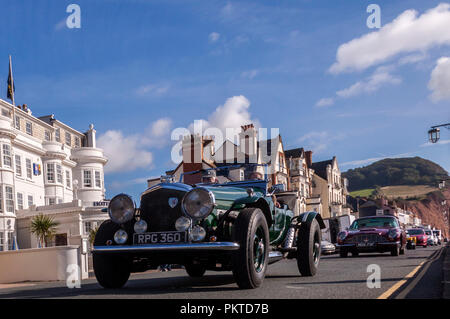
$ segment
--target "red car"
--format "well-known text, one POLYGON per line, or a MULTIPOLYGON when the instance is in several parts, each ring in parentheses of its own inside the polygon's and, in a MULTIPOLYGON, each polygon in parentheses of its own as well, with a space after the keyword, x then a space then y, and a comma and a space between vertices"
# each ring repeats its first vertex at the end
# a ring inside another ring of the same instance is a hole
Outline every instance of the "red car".
POLYGON ((425 248, 428 244, 428 237, 423 228, 411 228, 413 229, 408 229, 407 231, 410 237, 415 237, 416 239, 416 246, 421 246, 425 248))
POLYGON ((338 235, 338 242, 337 247, 339 248, 341 257, 347 257, 349 251, 355 257, 361 252, 380 252, 378 253, 391 252, 392 257, 404 254, 406 243, 406 233, 400 226, 398 219, 395 216, 383 215, 381 216, 375 216, 363 217, 355 220, 347 231, 340 232, 338 235))

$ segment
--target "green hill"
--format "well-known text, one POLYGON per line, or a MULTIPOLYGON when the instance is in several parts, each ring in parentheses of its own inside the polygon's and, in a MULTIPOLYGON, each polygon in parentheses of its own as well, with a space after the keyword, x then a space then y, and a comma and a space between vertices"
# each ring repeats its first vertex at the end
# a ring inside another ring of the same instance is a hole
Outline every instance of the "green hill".
POLYGON ((448 178, 448 173, 439 165, 431 161, 418 157, 407 158, 385 159, 375 162, 370 165, 363 167, 349 170, 342 175, 349 180, 349 191, 375 188, 377 186, 412 185, 430 185, 436 187, 439 181, 444 178, 448 178))

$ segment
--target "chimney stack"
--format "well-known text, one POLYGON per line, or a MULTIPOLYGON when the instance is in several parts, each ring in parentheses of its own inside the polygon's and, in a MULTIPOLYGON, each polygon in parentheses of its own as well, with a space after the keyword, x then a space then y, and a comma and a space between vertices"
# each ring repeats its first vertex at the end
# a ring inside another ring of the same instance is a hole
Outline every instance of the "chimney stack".
POLYGON ((310 168, 312 167, 312 151, 305 151, 305 157, 306 163, 309 169, 310 168))

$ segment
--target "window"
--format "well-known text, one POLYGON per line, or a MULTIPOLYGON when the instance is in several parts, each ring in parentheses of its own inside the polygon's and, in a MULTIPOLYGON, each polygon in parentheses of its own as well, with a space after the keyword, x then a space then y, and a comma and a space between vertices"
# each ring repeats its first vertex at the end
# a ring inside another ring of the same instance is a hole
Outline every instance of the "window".
POLYGON ((33 135, 32 123, 30 122, 26 122, 26 133, 29 135, 33 135))
POLYGON ((75 147, 80 147, 81 146, 81 142, 79 137, 75 137, 75 147))
POLYGON ((7 110, 2 108, 1 112, 3 116, 10 118, 10 112, 7 110))
POLYGON ((15 119, 15 128, 18 130, 20 130, 20 117, 16 116, 15 119))
POLYGON ((6 212, 14 213, 14 203, 13 188, 10 186, 5 186, 5 200, 6 212))
POLYGON ((57 203, 59 204, 63 203, 63 199, 59 197, 57 199, 57 203))
POLYGON ((60 128, 56 128, 55 133, 55 140, 58 142, 60 142, 60 128))
POLYGON ((50 141, 51 139, 51 135, 50 131, 46 130, 45 129, 44 136, 44 137, 46 141, 50 141))
POLYGON ((3 197, 1 187, 0 189, 0 213, 3 212, 2 195, 3 197))
POLYGON ((23 194, 18 192, 17 195, 17 208, 20 210, 24 209, 23 202, 23 194))
POLYGON ((22 176, 22 170, 21 161, 21 157, 19 155, 15 155, 15 159, 16 173, 17 176, 22 176))
POLYGON ((47 166, 47 182, 50 183, 55 183, 55 168, 53 163, 48 163, 47 166))
POLYGON ((31 159, 28 159, 27 157, 26 162, 26 169, 27 177, 28 179, 32 179, 32 170, 31 159))
POLYGON ((83 173, 83 183, 84 187, 92 187, 92 176, 91 171, 87 170, 84 170, 83 173))
POLYGON ((100 188, 101 188, 101 176, 100 171, 96 171, 94 172, 95 174, 95 187, 100 188))
POLYGON ((54 198, 48 198, 48 205, 55 205, 56 203, 56 199, 54 198))
POLYGON ((91 222, 85 222, 85 234, 88 234, 86 235, 90 234, 90 232, 93 228, 93 223, 91 222))
POLYGON ((4 251, 4 232, 0 232, 0 251, 4 251))
POLYGON ((7 144, 3 144, 2 148, 3 150, 3 162, 4 166, 11 167, 11 149, 10 145, 7 144))
POLYGON ((66 172, 66 186, 69 188, 71 188, 71 182, 70 171, 68 170, 64 171, 66 172))
POLYGON ((57 164, 56 165, 57 181, 58 183, 62 184, 63 182, 62 172, 62 168, 61 165, 57 164))
POLYGON ((71 134, 68 132, 66 132, 65 135, 65 144, 69 146, 71 146, 71 134))
POLYGON ((33 195, 28 195, 28 207, 30 207, 34 205, 34 200, 33 195))

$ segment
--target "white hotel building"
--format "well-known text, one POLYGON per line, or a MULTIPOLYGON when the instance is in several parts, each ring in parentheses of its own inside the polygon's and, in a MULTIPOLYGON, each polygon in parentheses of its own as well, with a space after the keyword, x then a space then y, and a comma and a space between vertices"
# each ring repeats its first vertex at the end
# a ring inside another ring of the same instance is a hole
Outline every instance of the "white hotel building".
POLYGON ((107 161, 101 149, 96 148, 95 131, 91 123, 88 132, 82 133, 59 121, 52 116, 34 117, 26 105, 15 107, 11 104, 0 99, 0 251, 13 249, 16 235, 19 248, 38 248, 37 238, 30 232, 31 219, 40 213, 50 215, 60 224, 53 245, 85 245, 90 229, 107 217, 107 213, 100 211, 107 204, 104 200, 105 191, 103 169, 107 161))

